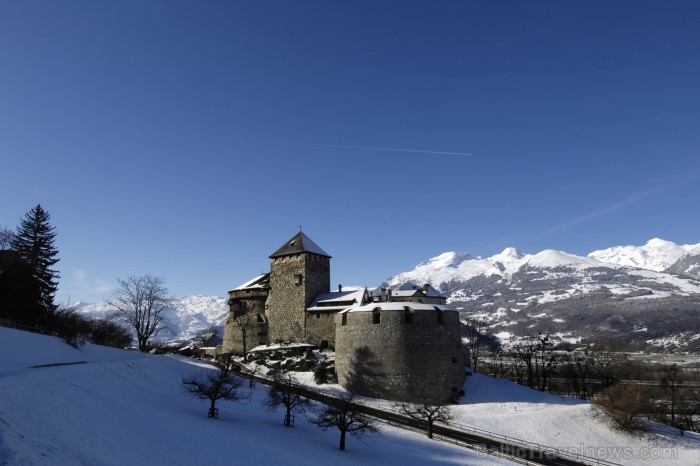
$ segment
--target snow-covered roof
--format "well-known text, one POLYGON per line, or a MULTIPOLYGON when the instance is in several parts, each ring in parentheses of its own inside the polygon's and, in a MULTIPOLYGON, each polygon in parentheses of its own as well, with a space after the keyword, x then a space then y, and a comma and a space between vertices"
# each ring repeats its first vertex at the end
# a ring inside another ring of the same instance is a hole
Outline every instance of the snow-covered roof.
POLYGON ((248 289, 257 289, 264 288, 269 286, 269 274, 265 274, 259 275, 252 279, 240 285, 232 290, 230 291, 236 291, 248 289))
POLYGON ((318 295, 311 304, 307 311, 337 311, 347 309, 348 307, 361 306, 363 303, 366 291, 365 289, 361 289, 357 290, 333 292, 318 295))
POLYGON ((342 312, 371 312, 378 308, 381 311, 402 311, 407 307, 415 311, 434 311, 437 309, 443 311, 458 312, 451 307, 447 305, 426 304, 413 302, 402 302, 398 301, 396 302, 390 302, 370 303, 366 305, 350 308, 342 312))
POLYGON ((250 353, 280 350, 286 350, 302 348, 313 348, 314 345, 306 343, 293 343, 278 343, 267 345, 260 345, 253 348, 249 351, 250 353))
POLYGON ((392 297, 411 297, 415 296, 419 293, 427 297, 431 297, 444 298, 436 289, 429 284, 422 285, 424 286, 410 285, 413 287, 407 287, 395 290, 391 290, 392 297))
POLYGON ((300 231, 269 257, 272 258, 296 254, 307 252, 327 257, 332 257, 328 254, 307 236, 302 232, 300 231))

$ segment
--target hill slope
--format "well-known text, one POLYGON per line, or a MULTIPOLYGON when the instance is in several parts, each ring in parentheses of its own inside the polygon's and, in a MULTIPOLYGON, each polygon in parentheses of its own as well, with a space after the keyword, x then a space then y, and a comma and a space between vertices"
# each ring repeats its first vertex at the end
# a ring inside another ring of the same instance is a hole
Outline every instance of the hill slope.
POLYGON ((410 466, 449 464, 510 464, 506 461, 490 458, 478 458, 475 452, 437 442, 432 442, 420 435, 385 426, 381 436, 369 436, 362 442, 348 437, 348 452, 339 452, 337 431, 324 432, 306 422, 298 415, 295 428, 285 428, 282 423, 283 412, 269 413, 259 406, 267 388, 260 386, 253 390, 249 404, 219 402, 220 420, 206 418, 208 404, 188 397, 182 389, 181 378, 197 370, 207 370, 205 365, 189 359, 172 356, 155 356, 87 344, 79 349, 72 348, 59 339, 0 327, 0 465, 65 465, 88 464, 111 465, 140 464, 156 465, 239 464, 303 466, 400 464, 410 466), (81 364, 37 368, 31 368, 37 364, 85 362, 81 364))
MULTIPOLYGON (((59 339, 0 327, 0 465, 144 464, 159 465, 221 464, 247 464, 300 466, 337 464, 348 465, 474 465, 511 464, 506 461, 436 441, 430 441, 424 436, 385 426, 380 436, 370 436, 361 441, 348 437, 348 452, 337 451, 338 431, 323 432, 298 416, 293 429, 282 426, 282 412, 270 413, 259 407, 267 389, 260 385, 251 391, 249 404, 219 402, 221 419, 213 420, 206 417, 207 403, 191 399, 182 391, 181 378, 197 370, 208 370, 206 365, 194 360, 173 356, 156 356, 90 345, 75 350, 59 339), (31 368, 51 363, 81 363, 69 365, 31 368)), ((700 435, 688 433, 682 438, 672 429, 657 425, 653 436, 637 437, 613 431, 604 420, 595 416, 589 404, 520 387, 506 380, 474 375, 465 384, 466 394, 461 405, 452 407, 458 418, 455 422, 512 438, 552 446, 623 464, 639 464, 640 455, 657 455, 643 464, 668 464, 667 458, 680 465, 693 465, 700 454, 700 435)), ((328 390, 343 391, 336 385, 329 385, 328 390)))

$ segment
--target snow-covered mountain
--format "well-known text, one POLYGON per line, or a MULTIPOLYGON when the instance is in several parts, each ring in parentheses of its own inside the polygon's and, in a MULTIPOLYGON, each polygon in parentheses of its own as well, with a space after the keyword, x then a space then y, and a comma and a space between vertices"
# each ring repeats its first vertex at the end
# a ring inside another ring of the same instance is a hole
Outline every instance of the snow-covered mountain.
MULTIPOLYGON (((619 246, 580 256, 561 251, 545 250, 535 254, 524 254, 512 246, 491 257, 483 258, 465 253, 447 252, 419 264, 414 269, 391 277, 381 285, 396 289, 429 283, 448 297, 448 302, 464 314, 479 316, 489 321, 491 333, 503 335, 512 334, 522 335, 540 331, 579 341, 605 335, 622 337, 635 348, 642 349, 650 345, 670 349, 678 348, 700 351, 700 313, 700 245, 679 245, 659 239, 652 239, 642 246, 619 246)), ((175 334, 161 334, 157 340, 186 342, 211 324, 222 328, 229 311, 224 297, 188 296, 174 300, 169 316, 176 328, 175 334)), ((111 312, 106 304, 79 304, 80 312, 101 317, 111 312)))
POLYGON ((638 348, 661 344, 700 350, 700 302, 700 245, 680 245, 654 238, 642 246, 624 246, 594 252, 585 257, 549 249, 535 254, 524 254, 513 248, 507 248, 501 253, 484 259, 463 253, 447 252, 420 264, 415 269, 389 278, 382 286, 398 288, 411 284, 430 283, 448 297, 448 302, 466 315, 475 315, 490 321, 492 333, 521 335, 541 331, 566 336, 576 341, 605 335, 624 337, 627 342, 638 348))
MULTIPOLYGON (((222 329, 228 314, 228 308, 225 298, 195 295, 176 298, 171 301, 171 305, 166 314, 168 318, 173 324, 175 332, 163 332, 155 339, 159 341, 174 341, 183 342, 191 340, 198 332, 214 325, 222 329)), ((77 303, 76 308, 82 313, 94 317, 107 317, 113 310, 105 303, 90 304, 86 303, 77 303)))
POLYGON ((683 256, 692 250, 696 249, 700 254, 700 244, 690 245, 678 245, 672 242, 663 240, 658 238, 653 238, 642 246, 618 246, 602 250, 592 252, 587 256, 608 263, 640 268, 657 271, 664 271, 674 264, 683 256))
POLYGON ((700 246, 696 246, 687 252, 676 262, 667 268, 665 272, 682 275, 691 276, 696 278, 700 278, 700 246))

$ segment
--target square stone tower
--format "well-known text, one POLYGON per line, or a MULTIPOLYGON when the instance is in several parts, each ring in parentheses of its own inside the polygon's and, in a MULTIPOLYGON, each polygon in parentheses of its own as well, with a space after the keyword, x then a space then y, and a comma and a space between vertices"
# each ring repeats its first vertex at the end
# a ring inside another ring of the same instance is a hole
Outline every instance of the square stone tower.
POLYGON ((330 256, 304 234, 301 231, 270 256, 270 289, 266 304, 269 323, 269 341, 272 343, 280 341, 306 342, 306 310, 317 295, 330 291, 330 256))

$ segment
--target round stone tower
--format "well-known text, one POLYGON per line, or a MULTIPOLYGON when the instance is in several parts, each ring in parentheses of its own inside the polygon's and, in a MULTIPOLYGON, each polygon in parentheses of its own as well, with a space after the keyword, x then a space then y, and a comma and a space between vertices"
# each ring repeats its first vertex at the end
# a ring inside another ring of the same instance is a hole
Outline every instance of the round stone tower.
POLYGON ((420 402, 424 396, 435 402, 449 402, 456 398, 466 379, 458 312, 445 305, 422 304, 413 302, 385 302, 370 304, 339 313, 336 317, 336 357, 335 366, 340 385, 350 391, 359 395, 399 401, 420 402))
POLYGON ((294 341, 301 342, 306 341, 306 310, 317 295, 330 292, 330 256, 304 234, 301 231, 270 256, 270 289, 266 304, 269 321, 269 342, 294 341))

